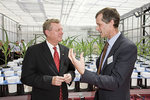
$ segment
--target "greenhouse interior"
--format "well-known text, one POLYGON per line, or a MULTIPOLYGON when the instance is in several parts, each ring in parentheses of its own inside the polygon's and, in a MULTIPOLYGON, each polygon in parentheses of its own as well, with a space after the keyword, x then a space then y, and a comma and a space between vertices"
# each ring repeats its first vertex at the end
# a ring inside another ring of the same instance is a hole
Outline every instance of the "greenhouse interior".
MULTIPOLYGON (((49 86, 53 85, 52 81, 53 81, 55 75, 50 73, 45 72, 37 72, 40 70, 35 66, 34 70, 35 74, 39 74, 38 79, 34 78, 28 82, 31 85, 25 84, 21 80, 21 78, 31 72, 27 72, 23 75, 22 71, 26 69, 25 63, 30 59, 29 63, 36 60, 32 58, 33 54, 30 54, 31 52, 35 54, 38 52, 32 52, 31 48, 32 50, 36 45, 46 42, 48 36, 43 31, 43 24, 46 20, 51 19, 58 19, 62 27, 63 35, 62 40, 58 43, 68 48, 66 52, 70 53, 69 49, 73 48, 77 60, 81 60, 80 54, 84 52, 83 56, 84 58, 85 72, 90 71, 91 75, 95 75, 98 71, 97 67, 97 60, 103 51, 104 46, 107 39, 102 37, 100 31, 97 30, 97 19, 99 15, 96 17, 97 12, 107 7, 116 9, 120 15, 120 20, 118 28, 120 33, 124 35, 128 39, 134 43, 137 49, 136 60, 133 66, 129 65, 125 65, 122 67, 133 67, 132 73, 129 78, 130 81, 129 86, 130 100, 145 100, 150 100, 150 0, 84 0, 0 0, 0 100, 36 100, 35 98, 33 99, 32 95, 36 94, 38 88, 41 93, 41 91, 46 91, 50 93, 54 92, 44 88, 44 86, 48 86, 44 80, 45 75, 52 77, 51 82, 49 82, 49 86), (41 80, 39 77, 44 77, 41 80), (38 84, 40 81, 44 82, 38 84)), ((102 82, 94 83, 95 77, 89 82, 82 82, 81 80, 85 74, 81 74, 75 67, 73 72, 75 76, 69 84, 66 81, 61 83, 63 84, 65 83, 67 87, 68 99, 59 99, 60 100, 121 100, 119 99, 94 99, 96 95, 97 91, 102 92, 101 97, 109 95, 108 91, 115 94, 120 85, 122 85, 125 80, 121 79, 116 79, 115 82, 118 87, 113 90, 106 88, 102 85, 108 85, 102 82), (98 83, 100 87, 94 86, 98 83), (102 91, 106 91, 106 95, 104 92, 102 91)), ((104 73, 102 76, 110 76, 116 72, 117 73, 113 77, 116 75, 121 78, 126 76, 121 76, 119 72, 115 71, 122 68, 121 64, 117 70, 116 66, 122 58, 117 57, 112 59, 117 59, 114 65, 109 65, 115 68, 112 70, 107 68, 106 70, 109 70, 111 74, 104 73)), ((101 80, 101 73, 96 75, 101 80)), ((69 62, 65 62, 64 66, 70 66, 65 64, 69 62)), ((122 100, 129 100, 124 98, 122 96, 122 100)), ((62 58, 64 59, 68 59, 71 57, 65 56, 69 58, 62 58)), ((54 100, 56 99, 49 98, 49 100, 54 100)), ((59 76, 65 76, 55 73, 59 76)), ((57 93, 59 98, 59 92, 55 92, 57 93)), ((129 47, 130 51, 133 49, 129 47)), ((123 73, 129 73, 128 71, 123 73)), ((35 63, 39 64, 38 61, 35 63)), ((64 75, 67 71, 63 73, 64 75)), ((121 54, 121 52, 117 55, 121 54)), ((41 55, 43 54, 41 51, 41 55)), ((126 55, 128 55, 128 51, 126 55)), ((28 67, 32 67, 32 65, 28 67)), ((32 68, 29 69, 33 70, 32 68)))

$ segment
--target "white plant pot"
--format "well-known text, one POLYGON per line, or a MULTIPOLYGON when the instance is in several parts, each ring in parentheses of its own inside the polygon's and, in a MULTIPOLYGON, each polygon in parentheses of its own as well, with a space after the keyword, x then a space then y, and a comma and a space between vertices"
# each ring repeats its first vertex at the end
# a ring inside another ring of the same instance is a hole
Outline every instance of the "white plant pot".
POLYGON ((13 93, 17 92, 17 85, 15 84, 12 84, 8 85, 8 91, 9 93, 13 93))
POLYGON ((13 76, 14 75, 14 71, 4 71, 4 75, 7 76, 13 76))
POLYGON ((3 83, 4 81, 4 77, 0 77, 0 83, 3 83))
POLYGON ((24 92, 27 92, 25 93, 30 92, 32 91, 32 87, 30 86, 24 85, 24 92))
POLYGON ((134 86, 132 87, 137 86, 137 79, 135 78, 136 79, 132 79, 131 82, 131 86, 134 86))

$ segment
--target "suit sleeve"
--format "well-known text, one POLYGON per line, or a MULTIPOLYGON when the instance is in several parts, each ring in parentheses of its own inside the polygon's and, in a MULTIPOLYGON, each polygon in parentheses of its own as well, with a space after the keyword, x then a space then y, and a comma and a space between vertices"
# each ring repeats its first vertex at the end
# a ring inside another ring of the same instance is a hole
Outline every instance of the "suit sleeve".
POLYGON ((97 73, 91 72, 87 70, 86 69, 84 73, 81 77, 81 81, 83 82, 86 82, 97 86, 102 89, 113 90, 114 90, 120 87, 126 80, 127 79, 129 79, 133 70, 137 55, 137 50, 135 45, 133 44, 129 45, 121 45, 117 51, 115 52, 117 52, 115 62, 113 62, 114 64, 112 70, 111 68, 111 73, 102 75, 100 74, 99 76, 97 73))

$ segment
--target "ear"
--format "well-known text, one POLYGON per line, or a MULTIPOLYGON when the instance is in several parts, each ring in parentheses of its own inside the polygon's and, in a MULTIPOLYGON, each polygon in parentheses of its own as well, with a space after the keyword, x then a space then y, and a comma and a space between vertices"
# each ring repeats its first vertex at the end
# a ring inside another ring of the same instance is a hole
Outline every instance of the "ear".
POLYGON ((50 30, 45 30, 46 37, 48 35, 49 31, 50 30))
POLYGON ((114 20, 111 20, 110 22, 113 26, 114 24, 114 20))
POLYGON ((109 23, 109 27, 115 27, 113 26, 114 24, 114 20, 111 20, 109 23))

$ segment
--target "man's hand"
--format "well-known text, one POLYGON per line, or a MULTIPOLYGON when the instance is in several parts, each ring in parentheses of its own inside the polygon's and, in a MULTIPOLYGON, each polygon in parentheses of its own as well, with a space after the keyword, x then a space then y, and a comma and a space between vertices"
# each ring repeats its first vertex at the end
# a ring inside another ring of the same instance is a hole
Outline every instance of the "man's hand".
POLYGON ((65 81, 64 77, 60 76, 53 76, 52 81, 52 85, 61 86, 63 84, 61 83, 65 81))
POLYGON ((66 73, 68 74, 64 74, 65 82, 69 84, 72 80, 72 77, 70 73, 66 73))
POLYGON ((69 55, 69 58, 75 67, 81 75, 84 74, 85 68, 85 64, 84 62, 83 51, 80 55, 80 60, 78 60, 75 58, 75 54, 73 53, 73 49, 70 49, 69 52, 68 57, 69 55))

